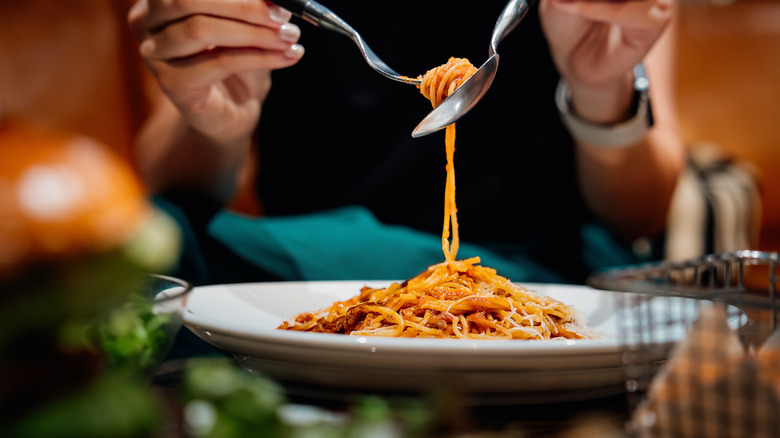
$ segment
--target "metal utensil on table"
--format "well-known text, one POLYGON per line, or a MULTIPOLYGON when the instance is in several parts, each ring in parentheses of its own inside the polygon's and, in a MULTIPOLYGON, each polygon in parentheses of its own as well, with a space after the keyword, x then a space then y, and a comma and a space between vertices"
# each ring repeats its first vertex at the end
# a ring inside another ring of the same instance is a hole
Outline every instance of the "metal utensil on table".
POLYGON ((529 8, 537 0, 510 0, 506 5, 497 20, 491 38, 489 50, 489 58, 476 72, 426 116, 414 130, 412 136, 416 138, 427 135, 444 128, 456 121, 472 109, 488 90, 497 72, 499 57, 497 50, 498 45, 519 23, 525 16, 529 8))
POLYGON ((376 55, 367 44, 360 34, 336 14, 324 6, 313 0, 273 0, 273 2, 305 20, 317 26, 345 35, 354 41, 370 67, 389 79, 408 84, 419 86, 421 81, 419 78, 413 78, 401 75, 391 68, 376 55))

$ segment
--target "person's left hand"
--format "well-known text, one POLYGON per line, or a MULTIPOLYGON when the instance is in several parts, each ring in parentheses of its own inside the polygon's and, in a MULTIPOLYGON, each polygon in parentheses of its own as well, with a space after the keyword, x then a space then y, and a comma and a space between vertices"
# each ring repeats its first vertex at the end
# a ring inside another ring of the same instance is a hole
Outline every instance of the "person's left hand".
POLYGON ((674 0, 540 0, 540 18, 555 63, 560 73, 572 87, 596 91, 613 89, 624 84, 633 67, 642 60, 662 34, 673 15, 674 0))

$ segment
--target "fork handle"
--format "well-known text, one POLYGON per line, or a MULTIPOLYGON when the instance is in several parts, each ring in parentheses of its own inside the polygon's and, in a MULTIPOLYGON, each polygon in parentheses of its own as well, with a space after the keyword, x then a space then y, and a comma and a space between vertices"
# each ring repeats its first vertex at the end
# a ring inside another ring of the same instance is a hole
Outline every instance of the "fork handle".
POLYGON ((355 35, 354 29, 338 16, 326 7, 313 0, 271 0, 276 4, 286 9, 296 15, 313 24, 345 35, 351 38, 355 35))

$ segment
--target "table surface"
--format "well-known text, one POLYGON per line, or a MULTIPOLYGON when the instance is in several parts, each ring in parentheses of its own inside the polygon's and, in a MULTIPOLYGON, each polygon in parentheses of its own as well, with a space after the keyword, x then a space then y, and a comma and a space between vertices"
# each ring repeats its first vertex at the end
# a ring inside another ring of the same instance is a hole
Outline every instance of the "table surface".
MULTIPOLYGON (((569 400, 562 399, 554 402, 514 404, 508 401, 487 404, 483 401, 474 404, 467 396, 454 393, 438 394, 372 394, 397 402, 405 400, 421 401, 437 412, 435 420, 437 427, 436 436, 503 437, 555 437, 560 436, 571 437, 588 436, 611 437, 624 436, 626 424, 629 420, 631 411, 638 398, 628 393, 614 393, 585 399, 569 400)), ((350 396, 358 394, 324 394, 319 390, 316 396, 303 395, 298 388, 280 382, 289 403, 314 406, 338 413, 347 411, 350 407, 350 396)), ((155 387, 164 391, 173 391, 181 383, 184 370, 193 358, 170 359, 163 363, 153 382, 155 387)))

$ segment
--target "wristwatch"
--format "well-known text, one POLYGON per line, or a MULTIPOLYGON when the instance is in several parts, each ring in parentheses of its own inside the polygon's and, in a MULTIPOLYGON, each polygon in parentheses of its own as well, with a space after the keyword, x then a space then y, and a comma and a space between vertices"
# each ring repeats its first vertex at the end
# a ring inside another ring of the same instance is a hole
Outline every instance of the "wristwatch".
POLYGON ((633 116, 628 120, 614 124, 602 124, 589 121, 578 116, 573 110, 570 103, 571 95, 568 85, 563 78, 559 81, 556 91, 555 98, 557 106, 564 124, 574 138, 590 144, 608 147, 624 147, 632 145, 643 138, 648 130, 654 123, 649 94, 649 83, 644 66, 641 62, 634 67, 634 86, 635 92, 633 116))

